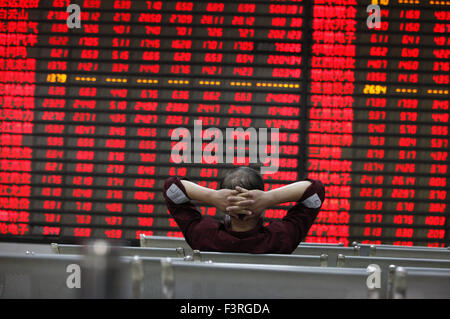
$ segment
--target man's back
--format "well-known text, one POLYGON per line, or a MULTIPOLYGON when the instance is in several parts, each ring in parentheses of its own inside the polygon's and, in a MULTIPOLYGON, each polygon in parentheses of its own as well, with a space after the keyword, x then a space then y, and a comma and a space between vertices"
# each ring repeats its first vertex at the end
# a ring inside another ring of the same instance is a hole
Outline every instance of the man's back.
POLYGON ((256 226, 249 230, 243 231, 234 231, 229 217, 219 221, 210 217, 204 217, 192 202, 189 193, 182 181, 176 177, 170 177, 165 182, 163 194, 170 213, 176 221, 189 245, 194 249, 205 251, 234 252, 259 254, 266 253, 281 253, 290 254, 307 234, 316 217, 319 212, 325 197, 324 185, 319 180, 308 180, 311 184, 303 191, 302 195, 295 204, 282 219, 274 221, 264 227, 262 218, 258 218, 256 226))

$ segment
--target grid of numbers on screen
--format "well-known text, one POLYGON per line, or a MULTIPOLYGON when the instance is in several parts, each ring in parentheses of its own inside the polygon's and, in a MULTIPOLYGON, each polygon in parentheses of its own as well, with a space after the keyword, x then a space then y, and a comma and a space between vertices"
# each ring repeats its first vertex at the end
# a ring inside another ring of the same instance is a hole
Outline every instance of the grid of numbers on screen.
MULTIPOLYGON (((107 238, 136 242, 141 234, 176 236, 182 235, 167 211, 162 195, 163 181, 170 176, 186 177, 206 187, 218 188, 224 170, 232 166, 251 164, 248 154, 236 156, 233 163, 221 163, 214 154, 192 163, 175 163, 172 151, 176 142, 171 138, 175 129, 182 128, 193 131, 196 121, 201 121, 202 150, 221 148, 218 144, 208 143, 207 132, 221 133, 230 128, 278 129, 277 173, 263 175, 267 191, 304 178, 318 178, 326 185, 327 199, 304 241, 311 242, 352 242, 439 246, 449 246, 448 168, 450 65, 450 6, 448 1, 396 0, 233 1, 39 0, 0 0, 0 238, 74 242, 87 238, 107 238), (78 4, 80 25, 73 27, 73 13, 65 9, 71 4, 78 4), (367 11, 368 5, 376 5, 379 11, 367 11)), ((265 210, 266 222, 284 217, 292 202, 265 210)), ((221 219, 223 215, 212 206, 198 204, 203 215, 221 219)), ((244 133, 234 138, 248 140, 244 133)))

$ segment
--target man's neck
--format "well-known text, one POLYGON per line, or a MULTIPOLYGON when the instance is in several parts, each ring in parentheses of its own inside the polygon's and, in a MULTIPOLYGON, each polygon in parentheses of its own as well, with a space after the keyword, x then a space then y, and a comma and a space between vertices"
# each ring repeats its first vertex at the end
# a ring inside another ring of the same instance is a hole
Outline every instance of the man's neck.
POLYGON ((231 230, 237 232, 243 232, 251 230, 255 228, 256 227, 258 223, 258 219, 252 219, 245 221, 239 219, 233 218, 231 218, 231 230))

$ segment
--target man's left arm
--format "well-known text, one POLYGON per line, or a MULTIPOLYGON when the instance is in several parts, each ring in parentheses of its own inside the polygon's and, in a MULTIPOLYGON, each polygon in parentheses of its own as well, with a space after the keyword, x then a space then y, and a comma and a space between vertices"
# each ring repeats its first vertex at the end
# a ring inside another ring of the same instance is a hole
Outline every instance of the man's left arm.
POLYGON ((196 206, 192 203, 188 193, 181 179, 177 177, 170 177, 164 182, 163 195, 169 212, 174 219, 187 240, 190 238, 190 228, 201 221, 202 216, 196 206))
POLYGON ((295 205, 289 209, 287 213, 282 220, 289 231, 288 232, 292 238, 293 249, 305 238, 319 213, 325 199, 325 187, 320 180, 309 180, 311 183, 303 193, 300 199, 298 199, 295 205))

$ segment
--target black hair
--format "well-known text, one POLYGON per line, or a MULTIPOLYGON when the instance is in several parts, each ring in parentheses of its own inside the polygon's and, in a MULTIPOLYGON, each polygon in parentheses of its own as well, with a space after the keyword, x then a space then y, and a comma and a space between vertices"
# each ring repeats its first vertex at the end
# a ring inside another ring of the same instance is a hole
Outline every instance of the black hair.
POLYGON ((220 186, 221 189, 230 189, 234 190, 236 186, 242 187, 248 190, 258 189, 264 191, 264 182, 262 177, 255 169, 245 166, 241 166, 232 170, 228 172, 222 180, 220 186))

